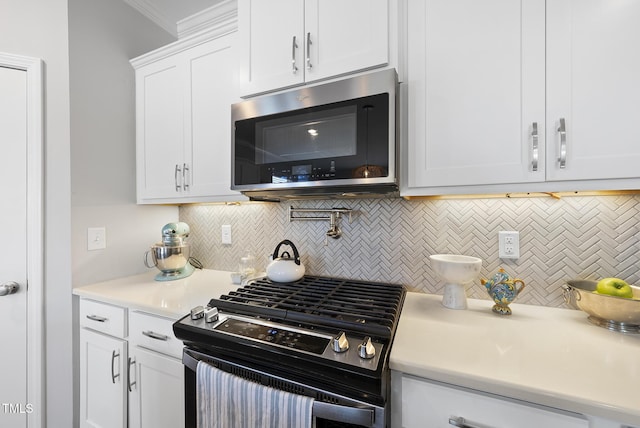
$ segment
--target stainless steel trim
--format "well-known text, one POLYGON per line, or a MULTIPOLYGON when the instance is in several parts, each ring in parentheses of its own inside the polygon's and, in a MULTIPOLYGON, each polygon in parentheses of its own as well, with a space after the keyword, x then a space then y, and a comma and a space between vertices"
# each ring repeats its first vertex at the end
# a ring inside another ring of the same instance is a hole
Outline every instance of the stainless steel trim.
POLYGON ((17 282, 11 281, 0 285, 0 296, 3 296, 13 294, 17 292, 19 288, 19 284, 17 282))
POLYGON ((153 339, 164 341, 167 341, 169 338, 169 336, 158 333, 156 333, 152 331, 143 331, 142 334, 153 339))
POLYGON ((86 318, 93 321, 101 322, 105 322, 109 319, 107 318, 96 315, 86 315, 86 318))
POLYGON ((398 137, 399 127, 397 122, 398 102, 397 98, 398 90, 397 74, 394 69, 386 69, 333 82, 306 86, 285 92, 257 97, 232 105, 232 120, 231 189, 243 192, 252 197, 283 199, 311 197, 318 198, 327 195, 337 197, 374 197, 378 195, 392 195, 398 191, 397 165, 398 159, 398 137), (235 183, 235 122, 241 120, 329 104, 389 92, 389 134, 387 138, 389 142, 388 155, 389 161, 387 177, 345 179, 325 181, 314 181, 279 184, 268 183, 247 185, 239 185, 235 183))
MULTIPOLYGON (((381 343, 373 342, 371 344, 374 348, 374 356, 369 359, 361 358, 356 349, 348 352, 339 353, 334 351, 333 344, 334 334, 328 332, 317 330, 312 331, 304 329, 300 329, 290 326, 264 320, 219 312, 219 320, 213 323, 207 323, 203 315, 196 319, 188 317, 178 321, 190 326, 202 328, 208 330, 212 330, 219 334, 245 340, 251 343, 256 343, 263 344, 266 342, 259 340, 218 329, 216 328, 222 324, 228 319, 233 319, 248 322, 278 329, 285 329, 292 332, 319 337, 327 340, 327 345, 322 354, 318 354, 298 349, 295 352, 322 358, 331 361, 340 361, 341 363, 364 369, 373 371, 377 370, 378 363, 384 347, 381 343)), ((345 336, 348 342, 357 343, 363 343, 364 337, 345 336)), ((269 343, 270 346, 291 350, 289 347, 274 343, 269 343)))
POLYGON ((566 134, 566 124, 564 118, 559 118, 559 126, 557 130, 559 134, 560 138, 560 154, 558 160, 559 164, 559 168, 563 169, 566 168, 567 149, 566 134))
POLYGON ((292 39, 292 73, 295 74, 297 73, 298 69, 296 65, 296 48, 298 48, 298 46, 296 42, 296 36, 294 35, 292 39))
POLYGON ((532 171, 536 172, 538 169, 539 147, 538 134, 538 126, 537 122, 533 122, 532 127, 532 134, 531 132, 532 140, 532 171))
POLYGON ((309 71, 312 67, 310 55, 310 47, 312 43, 311 40, 310 36, 310 32, 308 32, 306 38, 306 67, 309 71))
POLYGON ((315 392, 320 396, 328 397, 332 402, 315 400, 313 406, 313 415, 319 418, 371 428, 385 428, 385 408, 372 405, 335 394, 328 391, 316 388, 245 366, 228 361, 209 356, 200 352, 185 348, 182 359, 183 365, 196 373, 198 361, 203 361, 215 366, 217 361, 233 367, 244 373, 248 372, 266 377, 273 380, 275 385, 289 384, 294 386, 298 386, 305 390, 315 392))
POLYGON ((115 350, 112 351, 111 368, 111 372, 112 382, 113 384, 117 383, 114 381, 120 376, 119 372, 118 374, 115 374, 115 365, 114 367, 115 358, 120 356, 120 354, 115 352, 117 351, 115 350))

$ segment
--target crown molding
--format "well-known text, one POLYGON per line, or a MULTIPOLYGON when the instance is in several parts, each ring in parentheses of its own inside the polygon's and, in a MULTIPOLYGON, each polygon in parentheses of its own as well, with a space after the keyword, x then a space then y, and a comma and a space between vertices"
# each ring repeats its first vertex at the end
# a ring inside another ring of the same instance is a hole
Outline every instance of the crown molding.
MULTIPOLYGON (((237 10, 234 8, 233 10, 229 9, 224 13, 206 21, 197 21, 203 24, 197 26, 198 31, 194 31, 186 35, 174 42, 137 57, 130 60, 131 65, 136 69, 151 63, 170 57, 200 44, 237 31, 237 10)), ((220 4, 225 7, 231 4, 236 5, 236 0, 229 0, 220 4)), ((218 5, 210 9, 218 9, 218 5)))
POLYGON ((222 34, 237 29, 237 0, 225 0, 215 5, 200 12, 183 19, 177 22, 177 32, 178 40, 209 29, 214 29, 222 34))

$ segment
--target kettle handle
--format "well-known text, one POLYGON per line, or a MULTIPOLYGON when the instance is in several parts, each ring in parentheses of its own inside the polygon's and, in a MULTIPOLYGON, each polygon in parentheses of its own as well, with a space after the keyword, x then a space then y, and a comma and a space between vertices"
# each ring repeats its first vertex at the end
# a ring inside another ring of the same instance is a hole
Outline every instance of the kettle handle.
POLYGON ((294 261, 297 265, 301 265, 299 253, 297 249, 293 243, 289 240, 282 240, 276 247, 273 254, 273 260, 277 259, 279 250, 282 245, 287 245, 291 247, 294 253, 294 261))

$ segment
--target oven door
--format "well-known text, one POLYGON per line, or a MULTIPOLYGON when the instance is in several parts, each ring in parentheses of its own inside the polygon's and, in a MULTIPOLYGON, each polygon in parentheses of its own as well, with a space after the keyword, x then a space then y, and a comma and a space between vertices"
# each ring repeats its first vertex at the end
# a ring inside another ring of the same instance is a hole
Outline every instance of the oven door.
POLYGON ((317 428, 345 428, 383 428, 387 426, 386 418, 389 416, 383 407, 371 405, 318 389, 247 367, 228 360, 215 357, 206 354, 189 348, 184 348, 183 361, 185 368, 185 428, 196 428, 197 424, 196 415, 196 370, 198 361, 203 361, 231 374, 275 388, 289 392, 314 397, 313 412, 317 428))

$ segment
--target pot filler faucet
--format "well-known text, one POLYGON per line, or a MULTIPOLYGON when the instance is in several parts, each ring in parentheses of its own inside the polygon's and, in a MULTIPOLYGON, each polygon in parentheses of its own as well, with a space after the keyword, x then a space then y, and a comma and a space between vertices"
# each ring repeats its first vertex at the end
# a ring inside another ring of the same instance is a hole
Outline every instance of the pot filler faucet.
POLYGON ((349 222, 350 224, 352 219, 351 215, 353 210, 346 208, 316 209, 309 209, 295 208, 291 206, 289 208, 289 222, 303 220, 308 221, 329 220, 330 226, 329 230, 326 232, 326 236, 335 239, 341 238, 342 232, 338 225, 341 218, 342 214, 347 213, 349 214, 349 222), (294 216, 294 213, 329 213, 329 217, 309 216, 294 216))

